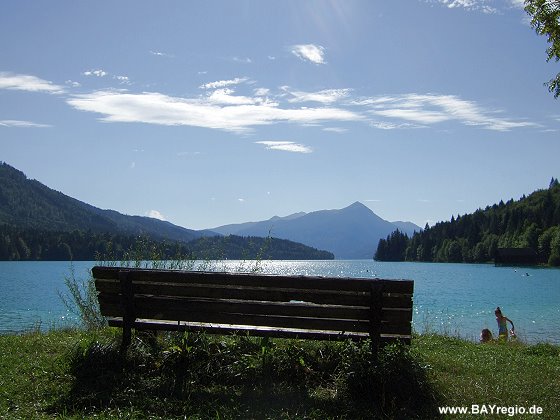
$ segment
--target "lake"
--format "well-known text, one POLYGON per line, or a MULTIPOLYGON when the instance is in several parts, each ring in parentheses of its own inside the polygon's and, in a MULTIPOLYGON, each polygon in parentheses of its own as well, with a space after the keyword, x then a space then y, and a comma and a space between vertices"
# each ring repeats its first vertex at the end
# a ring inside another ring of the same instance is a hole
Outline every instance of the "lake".
MULTIPOLYGON (((517 335, 521 340, 531 343, 544 341, 560 345, 560 269, 517 267, 495 267, 491 265, 471 264, 392 263, 369 260, 335 260, 331 261, 261 261, 257 267, 265 273, 292 275, 310 275, 365 278, 410 279, 415 281, 413 325, 415 330, 420 333, 431 331, 477 340, 482 328, 488 328, 498 334, 493 310, 500 305, 504 314, 515 322, 517 335)), ((64 278, 70 275, 70 262, 0 262, 0 334, 14 333, 38 329, 45 330, 77 324, 77 318, 67 310, 59 296, 59 292, 66 293, 64 278)), ((254 261, 223 261, 212 264, 213 268, 220 271, 248 271, 256 266, 254 261)), ((73 268, 77 278, 86 280, 93 262, 73 262, 73 268)))

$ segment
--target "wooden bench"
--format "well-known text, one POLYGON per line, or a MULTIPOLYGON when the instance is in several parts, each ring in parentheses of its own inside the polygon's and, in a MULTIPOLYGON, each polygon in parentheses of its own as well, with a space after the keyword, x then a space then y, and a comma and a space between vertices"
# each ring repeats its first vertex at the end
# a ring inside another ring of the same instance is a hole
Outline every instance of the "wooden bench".
POLYGON ((374 352, 382 344, 395 341, 410 343, 411 335, 413 280, 394 280, 265 275, 122 268, 97 266, 92 269, 102 315, 107 316, 109 325, 123 328, 123 351, 131 343, 131 330, 190 330, 221 334, 235 333, 245 335, 322 340, 371 339, 374 352))

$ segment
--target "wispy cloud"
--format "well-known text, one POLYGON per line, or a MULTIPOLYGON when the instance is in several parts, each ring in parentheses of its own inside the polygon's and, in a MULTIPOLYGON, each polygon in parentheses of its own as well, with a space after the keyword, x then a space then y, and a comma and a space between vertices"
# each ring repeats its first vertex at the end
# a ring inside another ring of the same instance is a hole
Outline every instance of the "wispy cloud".
POLYGON ((61 94, 65 92, 65 87, 57 85, 50 82, 31 75, 17 74, 6 72, 0 72, 0 89, 17 90, 33 92, 38 92, 54 94, 61 94))
POLYGON ((338 127, 325 127, 327 128, 323 128, 323 131, 333 132, 341 134, 347 132, 348 130, 349 129, 338 127))
POLYGON ((155 56, 160 57, 174 58, 174 55, 167 53, 159 51, 155 51, 151 50, 149 52, 150 54, 155 56))
POLYGON ((130 78, 128 76, 120 75, 117 75, 113 76, 113 79, 118 81, 120 84, 129 85, 131 84, 130 78))
POLYGON ((85 71, 82 73, 84 76, 88 76, 88 77, 92 76, 97 77, 104 77, 108 75, 109 74, 105 71, 101 69, 94 69, 96 70, 91 70, 85 71))
POLYGON ((246 57, 236 57, 238 56, 232 58, 232 59, 234 62, 246 64, 251 64, 252 62, 252 60, 250 58, 246 57))
MULTIPOLYGON (((141 93, 137 94, 117 91, 97 91, 88 94, 72 95, 67 100, 68 104, 79 110, 98 113, 104 115, 101 121, 112 122, 139 122, 152 124, 193 126, 241 132, 249 130, 253 127, 278 123, 314 124, 329 121, 353 121, 364 120, 363 116, 350 110, 339 108, 326 107, 310 108, 281 108, 279 104, 265 101, 260 103, 240 103, 245 101, 244 97, 239 97, 236 104, 224 104, 225 99, 228 95, 224 94, 220 97, 221 101, 217 101, 215 96, 189 99, 168 96, 158 93, 141 93)), ((228 101, 232 102, 234 97, 229 94, 228 101)))
MULTIPOLYGON (((535 123, 498 117, 499 112, 485 109, 481 107, 475 102, 462 99, 454 95, 416 94, 405 94, 407 95, 386 96, 364 100, 354 103, 370 106, 372 115, 403 120, 408 123, 423 125, 431 125, 453 120, 469 126, 476 126, 486 129, 501 131, 506 131, 517 128, 528 127, 537 127, 535 123)), ((383 126, 384 122, 377 122, 382 125, 378 128, 394 128, 389 125, 383 126)))
MULTIPOLYGON (((479 11, 490 14, 498 12, 498 9, 490 5, 491 2, 487 0, 435 0, 439 3, 449 8, 462 8, 471 11, 479 11)), ((511 0, 512 2, 515 0, 511 0)))
POLYGON ((51 125, 35 123, 34 122, 18 120, 0 120, 0 127, 4 127, 27 128, 47 128, 52 127, 51 125))
POLYGON ((325 60, 324 55, 325 51, 324 47, 312 44, 301 44, 297 45, 293 45, 291 48, 291 52, 299 58, 305 61, 309 61, 315 64, 325 64, 325 60))
POLYGON ((309 147, 304 145, 289 141, 259 141, 255 144, 260 144, 265 145, 267 149, 272 150, 284 151, 296 153, 311 153, 312 149, 309 147))
POLYGON ((199 87, 199 88, 204 89, 215 89, 222 88, 230 86, 237 85, 246 81, 247 81, 247 78, 235 78, 233 79, 216 81, 207 83, 200 86, 199 87))
POLYGON ((288 101, 293 103, 302 102, 317 102, 325 104, 330 104, 338 101, 347 97, 351 91, 350 89, 328 89, 315 92, 290 91, 288 87, 284 87, 281 89, 288 93, 291 97, 288 101))
MULTIPOLYGON (((126 90, 100 90, 77 94, 70 93, 63 87, 35 76, 0 72, 0 89, 17 90, 61 95, 70 106, 78 110, 100 114, 100 120, 106 122, 142 123, 175 126, 192 126, 236 132, 248 132, 259 126, 287 123, 302 125, 323 125, 322 130, 342 132, 336 125, 342 122, 363 122, 374 128, 386 130, 423 128, 452 123, 498 131, 506 131, 523 128, 544 128, 538 124, 522 119, 516 119, 506 116, 503 111, 487 108, 472 100, 468 100, 452 95, 411 93, 407 94, 376 96, 356 99, 352 89, 328 89, 312 92, 293 90, 285 85, 274 92, 268 88, 262 87, 254 88, 254 82, 242 77, 209 82, 199 86, 205 93, 188 97, 171 96, 156 92, 144 92, 136 93, 126 90), (245 94, 238 94, 234 89, 245 90, 245 94)), ((22 120, 2 120, 3 127, 43 127, 47 126, 22 120)), ((130 82, 127 76, 110 76, 121 84, 130 82)), ((276 150, 282 147, 286 150, 294 145, 274 144, 276 150)), ((68 88, 80 86, 72 81, 67 81, 68 88)), ((103 70, 92 70, 102 72, 95 77, 102 77, 103 70)))
POLYGON ((75 88, 80 87, 81 87, 81 84, 78 82, 71 80, 66 80, 65 83, 67 85, 75 88))
POLYGON ((207 97, 208 102, 212 104, 223 105, 251 105, 259 103, 262 103, 263 99, 259 97, 256 98, 238 95, 234 95, 235 91, 231 89, 218 89, 210 93, 207 97))

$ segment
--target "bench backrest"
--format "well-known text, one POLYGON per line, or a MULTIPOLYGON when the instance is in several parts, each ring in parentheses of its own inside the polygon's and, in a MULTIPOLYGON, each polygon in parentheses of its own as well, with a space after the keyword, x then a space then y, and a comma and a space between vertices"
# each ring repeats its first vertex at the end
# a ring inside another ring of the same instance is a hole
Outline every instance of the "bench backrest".
POLYGON ((112 318, 113 325, 133 324, 133 328, 174 329, 198 327, 202 329, 213 328, 217 332, 235 329, 253 334, 289 338, 294 337, 316 339, 372 338, 378 343, 397 340, 410 343, 411 333, 413 280, 397 280, 311 277, 307 276, 279 276, 275 275, 180 271, 107 267, 92 268, 102 314, 112 318))

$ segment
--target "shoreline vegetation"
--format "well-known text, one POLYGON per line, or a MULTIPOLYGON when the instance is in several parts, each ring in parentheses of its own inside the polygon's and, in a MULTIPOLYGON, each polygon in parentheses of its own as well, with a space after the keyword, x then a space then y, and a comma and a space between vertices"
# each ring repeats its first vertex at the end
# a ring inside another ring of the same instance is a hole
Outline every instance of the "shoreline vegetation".
POLYGON ((555 267, 560 266, 560 182, 553 177, 547 189, 537 191, 517 201, 511 200, 490 206, 462 216, 452 217, 450 221, 438 223, 431 227, 427 225, 421 232, 417 232, 411 237, 399 231, 395 231, 385 239, 380 239, 374 259, 381 261, 439 262, 462 263, 480 263, 493 262, 498 254, 499 249, 523 249, 533 254, 534 264, 555 267))
POLYGON ((440 415, 440 407, 517 407, 517 411, 535 406, 541 409, 544 418, 552 418, 560 409, 560 347, 544 343, 529 345, 517 342, 479 344, 448 336, 426 334, 414 336, 411 346, 388 346, 381 351, 378 361, 372 360, 368 343, 273 340, 241 336, 210 336, 192 333, 136 334, 131 347, 124 358, 119 355, 120 330, 107 327, 93 330, 68 329, 0 336, 0 418, 212 418, 227 419, 250 418, 462 418, 440 415))

